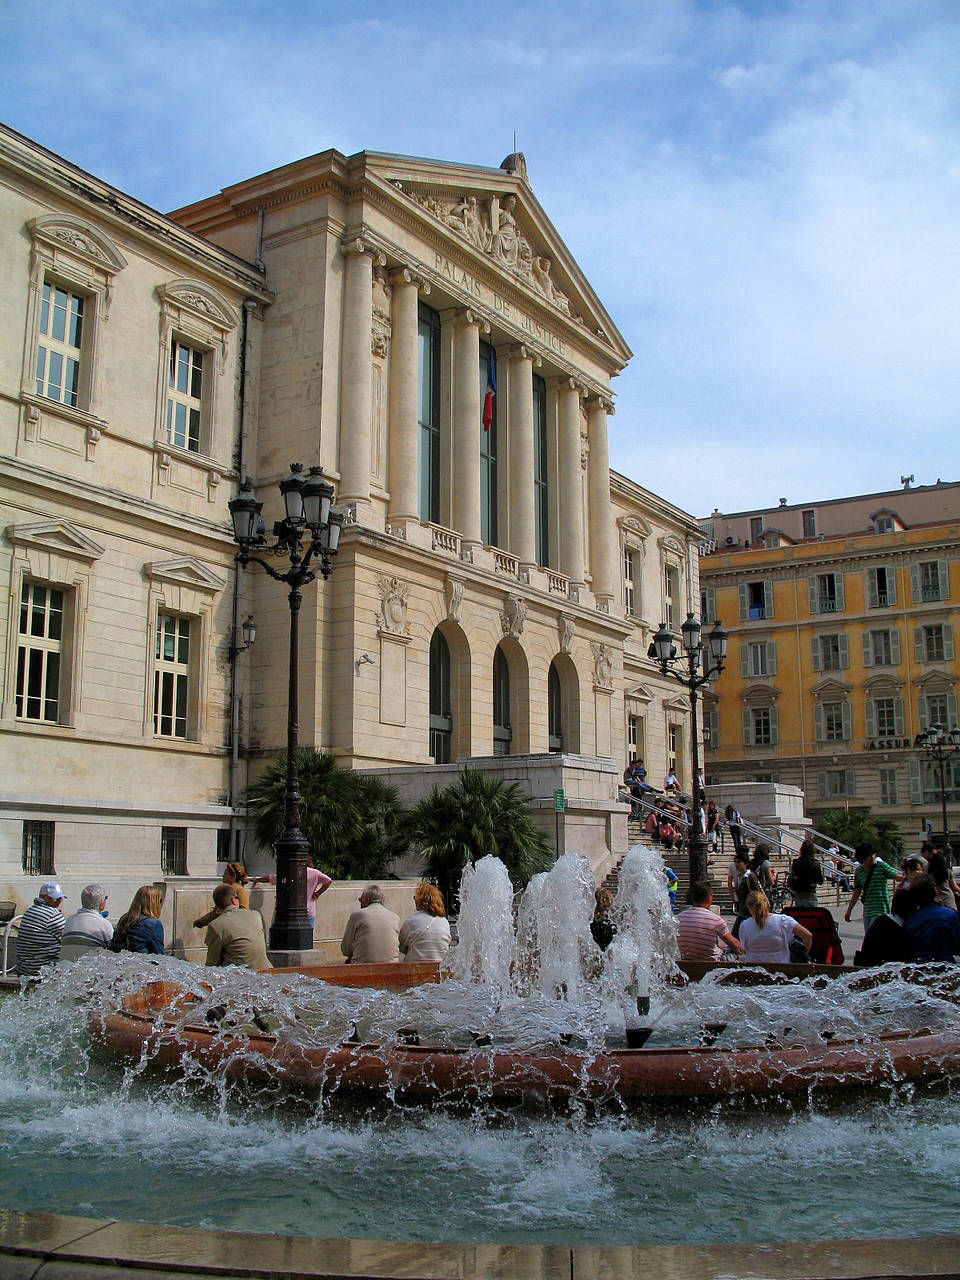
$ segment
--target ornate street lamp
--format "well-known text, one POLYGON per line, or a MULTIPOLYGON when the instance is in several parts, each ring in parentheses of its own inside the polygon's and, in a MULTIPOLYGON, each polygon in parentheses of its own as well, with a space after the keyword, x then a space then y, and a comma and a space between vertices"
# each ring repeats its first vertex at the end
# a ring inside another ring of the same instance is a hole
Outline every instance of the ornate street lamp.
MULTIPOLYGON (((277 866, 277 889, 275 913, 269 936, 270 948, 276 951, 311 950, 313 945, 313 934, 306 908, 306 861, 310 846, 300 830, 300 798, 297 762, 298 738, 298 679, 299 615, 303 587, 321 574, 325 580, 331 575, 333 557, 337 554, 343 516, 331 506, 334 494, 333 486, 323 479, 321 467, 311 467, 307 477, 300 463, 291 463, 290 472, 279 484, 286 516, 273 527, 274 542, 269 545, 261 516, 262 502, 257 500, 248 481, 244 481, 237 496, 228 503, 239 551, 236 558, 243 569, 250 563, 258 564, 274 579, 288 584, 290 613, 288 703, 284 830, 276 844, 277 866), (290 567, 282 573, 266 561, 265 556, 288 559, 290 567)), ((247 624, 242 627, 247 640, 247 624)))
POLYGON ((681 628, 682 657, 678 655, 674 637, 663 622, 653 638, 647 655, 659 665, 663 675, 671 675, 688 689, 691 718, 691 747, 693 774, 691 828, 688 849, 690 884, 707 879, 707 842, 703 831, 702 814, 703 792, 700 782, 699 739, 697 709, 698 690, 722 672, 727 651, 727 633, 717 620, 703 643, 700 622, 689 612, 681 628))
POLYGON ((948 837, 946 767, 947 762, 960 755, 960 729, 955 727, 946 731, 941 724, 935 724, 915 736, 914 743, 914 750, 923 751, 926 757, 937 763, 939 774, 943 831, 948 855, 951 848, 948 837))

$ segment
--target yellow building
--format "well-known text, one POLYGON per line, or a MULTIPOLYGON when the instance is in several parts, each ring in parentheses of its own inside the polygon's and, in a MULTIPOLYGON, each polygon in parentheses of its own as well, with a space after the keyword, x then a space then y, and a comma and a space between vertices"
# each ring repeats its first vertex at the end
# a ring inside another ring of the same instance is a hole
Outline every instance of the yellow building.
MULTIPOLYGON (((836 807, 860 807, 894 820, 911 847, 926 820, 939 830, 941 790, 936 767, 913 749, 914 736, 933 724, 956 727, 958 666, 953 638, 960 604, 960 572, 956 563, 960 522, 960 484, 939 484, 805 505, 788 505, 727 516, 717 511, 701 524, 707 541, 701 547, 700 576, 704 622, 719 617, 730 633, 728 664, 705 711, 707 781, 719 784, 741 781, 777 781, 803 787, 809 817, 836 807)), ((960 801, 960 769, 947 768, 947 803, 960 801)))

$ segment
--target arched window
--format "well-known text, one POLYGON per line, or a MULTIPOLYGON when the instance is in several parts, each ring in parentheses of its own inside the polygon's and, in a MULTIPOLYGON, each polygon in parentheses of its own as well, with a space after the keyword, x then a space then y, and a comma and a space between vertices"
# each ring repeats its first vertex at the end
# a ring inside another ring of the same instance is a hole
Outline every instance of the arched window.
POLYGON ((494 656, 493 673, 493 756, 509 756, 512 736, 510 720, 510 684, 509 665, 499 645, 494 656))
POLYGON ((549 736, 548 747, 550 752, 563 752, 562 695, 561 682, 555 663, 551 662, 548 674, 548 732, 549 736))
POLYGON ((439 630, 434 630, 430 646, 430 661, 429 752, 435 764, 450 764, 453 723, 451 712, 450 677, 450 652, 446 641, 439 630))

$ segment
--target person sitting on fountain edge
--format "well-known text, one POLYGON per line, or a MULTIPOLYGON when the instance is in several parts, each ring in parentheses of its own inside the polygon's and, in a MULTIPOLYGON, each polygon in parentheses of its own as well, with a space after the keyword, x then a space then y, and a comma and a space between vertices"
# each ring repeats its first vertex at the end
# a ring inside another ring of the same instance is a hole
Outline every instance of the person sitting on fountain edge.
POLYGON ((405 961, 442 961, 450 947, 451 933, 442 895, 435 885, 423 882, 416 889, 414 895, 415 912, 405 919, 400 930, 398 944, 405 961))
POLYGON ((937 884, 928 872, 914 878, 908 891, 915 909, 903 922, 907 937, 907 956, 910 961, 921 962, 939 961, 953 963, 960 952, 960 917, 955 909, 944 906, 937 901, 937 884))
POLYGON ((722 917, 711 910, 713 896, 710 884, 700 880, 691 886, 690 895, 692 905, 677 916, 677 938, 681 959, 692 961, 719 961, 723 952, 720 943, 739 954, 744 950, 738 940, 733 936, 722 917))
POLYGON ((263 922, 259 912, 240 907, 237 885, 222 883, 213 890, 215 916, 207 926, 205 940, 207 949, 205 962, 207 966, 236 965, 260 971, 272 969, 272 965, 267 957, 263 922))
POLYGON ((382 890, 379 885, 373 884, 366 887, 359 898, 359 909, 350 914, 341 942, 341 950, 348 963, 387 963, 399 961, 399 947, 398 940, 400 921, 398 916, 384 906, 382 890))

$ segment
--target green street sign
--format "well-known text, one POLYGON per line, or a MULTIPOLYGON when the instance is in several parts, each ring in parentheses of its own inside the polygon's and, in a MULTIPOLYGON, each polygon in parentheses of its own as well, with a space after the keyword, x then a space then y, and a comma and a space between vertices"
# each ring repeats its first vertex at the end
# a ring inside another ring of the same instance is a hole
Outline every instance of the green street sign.
POLYGON ((555 811, 558 813, 562 813, 565 808, 565 799, 564 790, 560 788, 555 790, 555 811))

